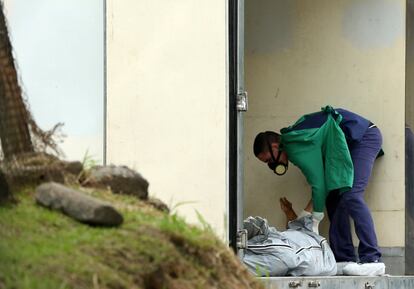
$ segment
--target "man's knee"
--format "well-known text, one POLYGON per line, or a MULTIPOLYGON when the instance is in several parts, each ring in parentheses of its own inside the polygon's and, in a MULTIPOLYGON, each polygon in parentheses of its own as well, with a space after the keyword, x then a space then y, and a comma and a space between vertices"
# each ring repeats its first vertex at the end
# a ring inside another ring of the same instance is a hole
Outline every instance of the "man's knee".
POLYGON ((343 193, 341 200, 341 206, 349 211, 364 209, 366 206, 366 204, 362 194, 354 191, 351 191, 343 193))

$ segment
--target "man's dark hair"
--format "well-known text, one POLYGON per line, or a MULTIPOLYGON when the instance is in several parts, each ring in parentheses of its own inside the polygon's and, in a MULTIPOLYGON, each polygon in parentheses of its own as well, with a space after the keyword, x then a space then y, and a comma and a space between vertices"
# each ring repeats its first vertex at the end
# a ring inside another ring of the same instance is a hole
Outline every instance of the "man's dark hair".
POLYGON ((260 132, 255 138, 253 148, 255 156, 257 157, 260 153, 269 151, 269 143, 276 143, 274 142, 280 143, 281 136, 277 133, 272 131, 266 131, 264 132, 260 132))

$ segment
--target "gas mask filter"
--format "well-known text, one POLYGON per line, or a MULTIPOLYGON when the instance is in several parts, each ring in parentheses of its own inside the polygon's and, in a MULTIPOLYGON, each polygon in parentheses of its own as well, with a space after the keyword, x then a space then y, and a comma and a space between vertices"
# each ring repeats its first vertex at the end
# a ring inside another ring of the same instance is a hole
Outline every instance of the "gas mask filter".
POLYGON ((285 174, 287 172, 288 168, 288 164, 285 164, 280 161, 281 154, 282 154, 280 150, 278 150, 278 153, 276 158, 274 157, 272 148, 271 144, 268 139, 268 144, 269 150, 272 160, 267 163, 269 168, 276 174, 280 176, 285 174))

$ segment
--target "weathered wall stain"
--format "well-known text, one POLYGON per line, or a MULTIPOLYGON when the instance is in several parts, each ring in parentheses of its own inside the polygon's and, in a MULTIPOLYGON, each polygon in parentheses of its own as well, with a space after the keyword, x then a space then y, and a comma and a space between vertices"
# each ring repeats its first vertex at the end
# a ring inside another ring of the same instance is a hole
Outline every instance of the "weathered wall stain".
POLYGON ((344 11, 342 23, 342 33, 345 38, 352 42, 353 45, 361 49, 367 49, 391 47, 397 39, 404 36, 404 10, 400 2, 387 0, 352 0, 348 1, 344 11))
POLYGON ((292 44, 292 29, 293 25, 292 15, 295 1, 285 0, 245 0, 246 26, 246 42, 246 53, 265 53, 273 51, 281 50, 288 47, 292 44), (274 19, 278 19, 278 26, 273 25, 274 19))

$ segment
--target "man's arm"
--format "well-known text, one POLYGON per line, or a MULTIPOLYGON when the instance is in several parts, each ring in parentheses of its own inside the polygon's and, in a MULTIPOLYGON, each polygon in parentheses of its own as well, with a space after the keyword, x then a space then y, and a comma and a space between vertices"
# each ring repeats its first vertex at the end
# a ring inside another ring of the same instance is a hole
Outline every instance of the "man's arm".
POLYGON ((282 210, 285 214, 287 219, 287 222, 294 220, 297 218, 297 214, 296 213, 293 209, 292 204, 290 201, 288 201, 286 197, 282 197, 284 198, 280 198, 280 205, 282 210))

